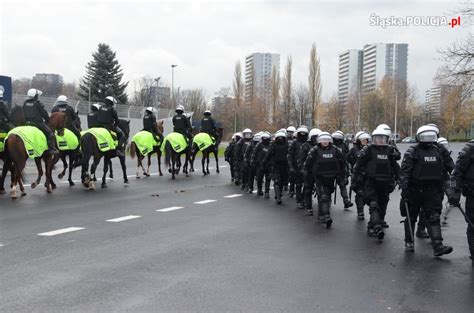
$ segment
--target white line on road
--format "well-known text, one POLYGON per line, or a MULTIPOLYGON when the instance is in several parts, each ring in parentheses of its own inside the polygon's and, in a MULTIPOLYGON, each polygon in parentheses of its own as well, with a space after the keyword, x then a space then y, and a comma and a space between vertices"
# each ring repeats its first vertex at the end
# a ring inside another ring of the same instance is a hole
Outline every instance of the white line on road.
POLYGON ((134 215, 128 215, 130 216, 125 216, 112 219, 106 220, 108 222, 120 222, 133 219, 139 218, 142 216, 134 215))
POLYGON ((159 212, 168 212, 181 209, 185 207, 173 206, 175 207, 171 207, 157 210, 155 211, 159 212))
POLYGON ((218 167, 222 168, 226 168, 228 166, 226 165, 222 165, 218 167))
POLYGON ((78 227, 69 227, 67 228, 61 229, 38 234, 36 235, 43 236, 53 236, 66 233, 72 232, 85 229, 86 228, 78 227))
POLYGON ((204 200, 196 202, 193 203, 197 204, 205 204, 215 202, 218 200, 207 199, 209 200, 204 200))
POLYGON ((224 196, 224 198, 234 198, 239 197, 244 195, 242 194, 231 194, 233 195, 224 196))

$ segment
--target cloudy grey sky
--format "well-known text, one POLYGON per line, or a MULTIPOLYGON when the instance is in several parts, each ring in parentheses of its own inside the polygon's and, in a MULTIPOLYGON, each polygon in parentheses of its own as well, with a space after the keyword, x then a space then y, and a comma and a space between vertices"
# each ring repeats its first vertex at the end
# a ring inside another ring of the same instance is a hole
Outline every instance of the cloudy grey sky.
POLYGON ((285 64, 287 55, 293 56, 295 85, 301 82, 306 83, 309 52, 312 42, 316 42, 320 54, 324 97, 328 98, 337 91, 338 54, 347 49, 362 48, 365 43, 386 42, 409 43, 408 75, 410 83, 417 86, 420 98, 431 85, 436 69, 442 64, 435 50, 466 36, 470 28, 428 27, 419 26, 382 28, 369 25, 369 18, 372 12, 384 17, 451 15, 450 11, 457 7, 457 2, 451 1, 214 1, 40 1, 7 1, 0 2, 0 74, 16 77, 31 77, 38 72, 59 73, 68 81, 77 81, 84 73, 84 67, 99 42, 108 43, 117 53, 118 58, 123 67, 125 77, 133 87, 133 81, 144 75, 161 76, 163 81, 170 83, 171 77, 170 64, 178 64, 175 77, 175 85, 184 88, 205 88, 209 98, 222 87, 231 87, 233 68, 237 59, 243 61, 246 55, 253 52, 272 52, 281 54, 281 70, 285 64))

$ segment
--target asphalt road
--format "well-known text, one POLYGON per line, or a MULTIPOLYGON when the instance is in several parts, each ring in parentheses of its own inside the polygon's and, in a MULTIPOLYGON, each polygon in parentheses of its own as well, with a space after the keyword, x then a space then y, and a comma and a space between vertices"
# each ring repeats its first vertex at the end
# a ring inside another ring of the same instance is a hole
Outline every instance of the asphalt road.
MULTIPOLYGON (((11 201, 8 194, 0 196, 0 312, 385 312, 474 312, 474 269, 469 258, 465 234, 466 225, 459 211, 452 210, 444 231, 445 243, 454 246, 454 253, 439 259, 433 258, 429 240, 417 240, 415 254, 404 253, 403 230, 398 211, 399 191, 392 193, 387 219, 390 227, 382 244, 366 235, 366 221, 357 221, 355 210, 343 211, 341 197, 332 209, 333 227, 329 230, 295 208, 295 201, 285 196, 283 205, 277 206, 274 201, 243 193, 231 184, 228 166, 222 162, 221 173, 203 177, 199 170, 187 178, 181 175, 173 182, 168 174, 139 179, 131 178, 128 187, 119 178, 109 181, 109 188, 90 192, 79 186, 71 187, 61 182, 53 194, 46 194, 43 188, 27 189, 28 195, 16 201, 11 201)), ((135 175, 135 162, 129 161, 129 175, 135 175)), ((453 145, 454 156, 463 145, 453 145)), ((120 176, 117 168, 114 176, 120 176)))

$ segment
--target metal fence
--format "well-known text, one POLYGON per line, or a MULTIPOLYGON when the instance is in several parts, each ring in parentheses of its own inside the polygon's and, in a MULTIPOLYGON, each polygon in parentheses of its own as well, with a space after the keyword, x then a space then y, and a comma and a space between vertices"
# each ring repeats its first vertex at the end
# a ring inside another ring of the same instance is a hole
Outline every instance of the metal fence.
MULTIPOLYGON (((136 118, 141 119, 144 114, 144 108, 137 106, 129 106, 121 104, 117 104, 116 108, 119 118, 125 118, 129 119, 136 118)), ((90 110, 89 102, 87 101, 75 99, 69 99, 69 104, 74 107, 77 112, 78 110, 80 115, 86 115, 90 110)), ((170 117, 174 114, 174 110, 167 109, 161 108, 154 108, 157 110, 155 114, 158 119, 165 119, 170 117)), ((56 98, 52 97, 40 97, 41 102, 44 103, 46 109, 49 113, 54 106, 56 102, 56 98)), ((12 97, 12 105, 22 105, 26 98, 27 97, 23 95, 15 94, 12 97)))

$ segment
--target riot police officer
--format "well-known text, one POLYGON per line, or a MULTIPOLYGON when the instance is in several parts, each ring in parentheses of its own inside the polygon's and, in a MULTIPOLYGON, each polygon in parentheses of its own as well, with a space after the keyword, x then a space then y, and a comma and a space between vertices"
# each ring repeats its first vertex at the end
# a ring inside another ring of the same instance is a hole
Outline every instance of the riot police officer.
MULTIPOLYGON (((405 217, 405 247, 407 252, 414 252, 414 235, 413 230, 420 211, 422 209, 429 223, 428 228, 432 244, 435 258, 436 257, 451 253, 454 249, 452 247, 443 245, 443 240, 440 222, 440 216, 442 208, 442 204, 444 181, 446 178, 447 166, 449 162, 443 156, 445 148, 436 144, 438 136, 434 130, 428 126, 422 126, 417 131, 417 136, 418 144, 414 145, 408 149, 404 156, 401 168, 400 184, 402 191, 401 195, 400 210, 401 215, 405 217)), ((452 161, 448 153, 448 158, 452 161)))
POLYGON ((87 115, 88 128, 91 128, 100 127, 100 125, 98 121, 98 113, 100 108, 100 104, 96 103, 95 103, 90 106, 90 111, 87 115))
POLYGON ((43 104, 39 99, 42 93, 40 90, 34 89, 29 89, 27 93, 27 101, 26 99, 23 105, 23 108, 25 120, 26 125, 34 126, 40 129, 46 136, 48 145, 49 153, 57 155, 58 151, 55 147, 55 137, 54 133, 47 124, 49 121, 49 116, 43 104))
MULTIPOLYGON (((354 136, 355 141, 346 158, 346 159, 350 166, 352 172, 356 163, 358 155, 362 148, 368 144, 370 137, 368 133, 361 131, 354 136)), ((363 182, 357 182, 355 186, 352 184, 350 188, 355 192, 355 201, 357 209, 357 216, 358 220, 365 220, 364 213, 364 199, 363 197, 364 193, 363 186, 363 182)))
POLYGON ((331 135, 327 132, 321 132, 318 136, 317 141, 318 145, 311 149, 305 162, 304 167, 305 175, 312 175, 315 183, 318 196, 318 204, 319 218, 320 222, 326 224, 327 229, 331 227, 333 221, 330 215, 331 196, 334 191, 334 187, 337 176, 345 175, 344 159, 341 151, 332 145, 333 141, 331 135))
POLYGON ((271 136, 269 132, 263 132, 260 137, 260 142, 255 148, 252 154, 251 161, 251 165, 256 169, 257 191, 258 196, 264 195, 265 200, 269 198, 269 194, 271 179, 271 174, 269 169, 263 167, 263 161, 269 151, 271 136), (262 188, 264 178, 265 180, 265 192, 263 192, 262 188))
POLYGON ((65 128, 73 132, 76 137, 80 140, 81 135, 79 130, 75 125, 76 120, 79 118, 78 116, 72 107, 68 104, 68 100, 67 96, 63 95, 61 95, 57 98, 56 103, 51 112, 52 113, 58 112, 62 112, 66 115, 66 119, 65 128))
POLYGON ((233 135, 231 139, 231 140, 225 150, 224 156, 226 161, 229 163, 231 175, 231 182, 235 182, 237 173, 236 172, 235 166, 234 151, 236 145, 238 141, 242 138, 242 134, 239 132, 234 134, 233 135))
POLYGON ((474 140, 470 140, 459 154, 456 163, 454 174, 456 181, 456 187, 453 193, 448 197, 450 205, 460 207, 460 201, 461 193, 466 197, 465 206, 465 211, 467 218, 469 221, 466 234, 471 258, 474 262, 474 227, 471 226, 474 221, 474 140))
POLYGON ((239 173, 235 180, 236 185, 241 185, 241 189, 244 190, 247 188, 248 178, 248 167, 245 166, 244 159, 244 154, 248 146, 251 145, 251 141, 253 136, 252 130, 247 128, 242 131, 242 138, 236 145, 234 150, 235 168, 239 173))
POLYGON ((384 239, 383 222, 389 200, 389 195, 395 188, 395 183, 399 180, 400 168, 391 151, 391 147, 389 146, 390 134, 386 129, 378 128, 372 132, 372 143, 364 147, 360 152, 354 168, 351 186, 352 185, 358 190, 357 184, 363 182, 364 186, 364 200, 369 206, 369 214, 370 218, 367 229, 367 234, 372 237, 376 237, 380 240, 384 239), (359 176, 365 176, 360 179, 359 176))
POLYGON ((3 90, 0 89, 0 130, 7 132, 11 130, 12 126, 10 120, 10 116, 7 107, 6 103, 3 100, 3 90))
POLYGON ((212 116, 212 114, 210 110, 205 110, 203 114, 204 116, 201 121, 201 132, 203 132, 207 133, 211 136, 217 141, 218 141, 217 135, 217 128, 216 123, 212 116))
POLYGON ((118 144, 117 151, 116 149, 117 156, 124 156, 123 151, 122 153, 122 148, 124 148, 126 139, 123 130, 119 126, 119 120, 117 112, 115 109, 117 102, 115 98, 111 96, 107 96, 104 100, 104 105, 101 106, 98 113, 98 122, 100 126, 109 130, 109 131, 113 131, 117 134, 118 144))
MULTIPOLYGON (((333 139, 333 145, 340 150, 343 156, 346 169, 347 170, 343 171, 349 175, 349 166, 346 160, 346 157, 349 152, 349 147, 344 141, 344 133, 339 130, 332 133, 331 135, 333 139)), ((344 204, 344 208, 347 209, 353 206, 353 203, 350 201, 347 189, 347 187, 349 180, 349 176, 339 176, 338 179, 337 184, 339 187, 341 196, 343 200, 344 204)))
MULTIPOLYGON (((285 191, 289 191, 289 195, 291 199, 295 194, 295 181, 294 172, 289 172, 289 180, 288 178, 289 184, 289 188, 288 185, 285 185, 284 188, 285 191)), ((286 134, 287 138, 288 145, 290 145, 294 141, 294 137, 295 133, 297 130, 294 126, 290 126, 285 129, 283 128, 278 131, 282 131, 286 134)))
MULTIPOLYGON (((304 205, 303 196, 303 184, 304 182, 303 173, 299 170, 297 162, 298 162, 299 153, 301 146, 308 140, 308 136, 309 130, 305 127, 299 127, 296 132, 296 137, 289 145, 288 154, 289 174, 293 181, 294 187, 294 191, 296 195, 297 208, 303 209, 304 205)), ((292 192, 291 186, 290 182, 290 192, 292 192)))
POLYGON ((179 106, 175 109, 176 115, 174 115, 172 120, 174 129, 173 131, 176 132, 180 133, 185 136, 185 138, 189 141, 192 135, 192 127, 190 122, 186 115, 184 113, 184 107, 181 105, 177 105, 179 106))
POLYGON ((306 173, 304 170, 304 162, 305 162, 309 152, 313 147, 317 145, 317 138, 321 131, 319 128, 314 128, 310 130, 308 137, 308 141, 301 146, 298 157, 298 170, 303 173, 304 184, 303 189, 304 203, 304 207, 306 208, 308 216, 313 216, 313 208, 312 204, 314 183, 314 179, 312 173, 306 173))
POLYGON ((147 131, 153 134, 154 137, 156 142, 160 142, 161 140, 160 135, 161 137, 161 135, 158 130, 158 125, 157 123, 155 113, 154 115, 155 109, 152 107, 148 107, 145 109, 145 113, 143 119, 143 130, 147 131))
POLYGON ((253 190, 256 173, 256 167, 252 164, 251 160, 253 152, 258 143, 260 143, 261 136, 261 132, 257 132, 253 137, 251 143, 251 145, 247 146, 247 147, 244 153, 244 163, 247 168, 248 173, 247 190, 248 193, 251 194, 253 193, 253 190))
POLYGON ((278 205, 282 203, 282 199, 283 187, 288 184, 288 158, 287 160, 288 144, 287 137, 285 133, 279 130, 275 135, 275 140, 270 146, 268 153, 263 162, 263 167, 266 169, 271 167, 272 177, 274 184, 275 199, 278 205))

